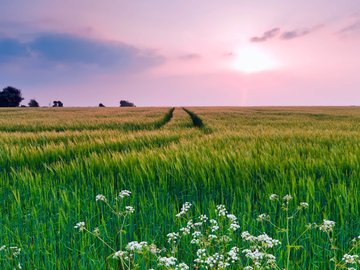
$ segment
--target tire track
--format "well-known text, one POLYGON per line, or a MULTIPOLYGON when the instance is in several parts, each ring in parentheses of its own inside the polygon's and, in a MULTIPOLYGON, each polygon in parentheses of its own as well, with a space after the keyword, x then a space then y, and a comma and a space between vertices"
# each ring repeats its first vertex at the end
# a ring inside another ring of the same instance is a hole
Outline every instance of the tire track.
POLYGON ((190 117, 193 123, 193 126, 200 129, 206 133, 211 133, 211 129, 205 126, 205 125, 201 118, 195 113, 194 112, 189 110, 185 108, 182 109, 190 116, 190 117))

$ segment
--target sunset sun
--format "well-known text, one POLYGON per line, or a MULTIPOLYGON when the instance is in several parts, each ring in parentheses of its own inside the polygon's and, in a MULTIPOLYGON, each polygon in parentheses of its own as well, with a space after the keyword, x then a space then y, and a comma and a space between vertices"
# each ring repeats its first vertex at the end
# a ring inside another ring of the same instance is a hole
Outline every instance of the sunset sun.
POLYGON ((235 54, 235 58, 232 64, 233 69, 245 73, 254 73, 273 70, 279 68, 280 64, 278 60, 274 56, 258 47, 252 46, 251 47, 247 47, 237 50, 235 54))

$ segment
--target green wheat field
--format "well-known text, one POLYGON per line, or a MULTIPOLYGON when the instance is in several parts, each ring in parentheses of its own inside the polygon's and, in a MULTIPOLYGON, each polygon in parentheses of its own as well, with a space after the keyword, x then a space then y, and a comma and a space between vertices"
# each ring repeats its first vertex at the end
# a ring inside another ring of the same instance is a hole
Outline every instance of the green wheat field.
MULTIPOLYGON (((280 269, 286 268, 286 251, 285 233, 264 222, 258 222, 257 217, 264 212, 271 215, 273 222, 282 225, 281 209, 269 201, 269 195, 276 193, 281 198, 289 193, 295 198, 290 202, 295 205, 306 201, 310 206, 290 222, 289 238, 294 239, 300 237, 296 247, 291 250, 289 269, 334 269, 331 260, 334 253, 340 258, 351 245, 351 239, 360 235, 360 107, 188 107, 186 112, 183 108, 10 108, 0 110, 0 246, 18 246, 22 250, 18 256, 0 253, 0 269, 15 269, 21 265, 22 269, 124 269, 123 265, 111 257, 112 250, 92 235, 80 232, 73 226, 83 220, 89 230, 99 226, 103 238, 119 249, 119 233, 125 242, 147 241, 160 247, 168 245, 167 233, 179 230, 181 223, 175 217, 184 202, 192 202, 195 213, 210 214, 220 204, 225 205, 228 211, 237 216, 239 231, 232 241, 241 248, 244 244, 240 235, 243 230, 256 235, 266 232, 270 236, 280 240, 282 246, 272 249, 280 269), (95 200, 96 195, 101 194, 112 199, 122 190, 132 191, 127 203, 135 208, 135 212, 129 216, 123 231, 119 232, 119 222, 104 205, 95 200), (324 219, 335 221, 336 248, 332 248, 324 232, 314 229, 301 236, 308 223, 322 223, 324 219)), ((190 245, 179 245, 179 254, 190 263, 196 256, 196 250, 190 245)), ((247 260, 240 251, 238 265, 232 265, 230 269, 242 269, 247 260)), ((138 269, 147 269, 147 265, 139 260, 138 269)))

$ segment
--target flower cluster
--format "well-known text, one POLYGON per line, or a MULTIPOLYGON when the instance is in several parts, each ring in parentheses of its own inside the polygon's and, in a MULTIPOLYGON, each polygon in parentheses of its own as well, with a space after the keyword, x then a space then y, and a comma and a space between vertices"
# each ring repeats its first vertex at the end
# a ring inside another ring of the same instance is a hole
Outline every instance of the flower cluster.
MULTIPOLYGON (((16 246, 9 246, 4 245, 0 246, 0 256, 3 252, 6 258, 7 256, 7 260, 11 262, 12 263, 16 264, 16 268, 18 269, 22 269, 22 266, 20 262, 17 261, 19 261, 19 257, 22 251, 22 250, 20 247, 16 246)), ((0 257, 1 259, 1 255, 0 257)))
POLYGON ((185 215, 190 209, 192 205, 191 203, 187 202, 185 202, 182 207, 181 210, 181 211, 175 216, 179 218, 185 215))
POLYGON ((100 194, 99 193, 96 197, 96 201, 106 201, 106 197, 104 195, 100 194))
POLYGON ((348 264, 358 264, 356 263, 360 264, 359 255, 352 255, 346 254, 344 255, 342 260, 346 262, 348 264))
MULTIPOLYGON (((289 194, 282 196, 271 194, 269 200, 279 204, 281 210, 279 217, 282 221, 278 226, 269 214, 263 213, 257 216, 257 221, 266 223, 275 228, 276 232, 284 236, 281 240, 283 244, 277 239, 271 237, 266 233, 253 235, 247 231, 242 231, 240 240, 245 244, 240 247, 235 244, 239 238, 238 231, 240 227, 237 217, 229 212, 224 205, 217 205, 214 211, 210 211, 208 215, 202 214, 196 217, 191 217, 189 213, 193 204, 187 202, 183 204, 177 216, 176 223, 182 224, 180 229, 167 234, 167 242, 164 247, 158 248, 154 243, 133 241, 123 245, 123 238, 120 239, 120 249, 114 248, 101 237, 100 229, 97 227, 92 231, 87 228, 85 222, 79 222, 73 227, 81 232, 84 231, 93 235, 113 251, 112 258, 120 262, 122 269, 139 269, 145 264, 149 270, 160 269, 178 270, 201 269, 243 269, 248 270, 271 269, 291 269, 291 254, 298 246, 296 242, 304 236, 306 232, 315 228, 326 233, 331 245, 331 250, 335 251, 331 260, 332 264, 342 269, 354 270, 360 268, 360 255, 356 254, 360 246, 360 235, 351 241, 352 247, 348 252, 337 260, 334 232, 336 222, 326 219, 319 225, 312 223, 305 227, 300 237, 293 237, 290 231, 296 216, 310 205, 306 202, 301 202, 296 206, 294 197, 289 194), (274 249, 284 249, 287 259, 280 261, 284 266, 278 264, 274 249), (183 254, 186 254, 185 258, 194 258, 190 261, 183 260, 183 254)), ((124 198, 130 197, 131 191, 124 190, 119 193, 113 205, 103 194, 98 194, 94 200, 102 202, 121 220, 120 237, 123 235, 126 218, 136 210, 132 207, 124 205, 124 198)), ((21 250, 14 247, 10 247, 13 257, 17 257, 21 250)), ((6 246, 1 246, 0 251, 7 250, 6 246)))
POLYGON ((120 195, 118 195, 120 199, 122 199, 126 197, 130 197, 131 193, 131 192, 127 190, 123 190, 118 194, 120 195))
MULTIPOLYGON (((179 242, 184 237, 190 235, 191 239, 185 238, 184 241, 189 241, 196 249, 196 259, 192 262, 194 267, 201 269, 224 269, 229 267, 239 261, 239 247, 228 245, 233 239, 234 233, 240 228, 236 216, 228 212, 224 205, 217 205, 215 211, 215 213, 218 219, 211 219, 206 215, 203 214, 193 219, 189 219, 185 224, 185 226, 181 227, 178 232, 168 233, 168 243, 174 244, 179 242)), ((177 216, 182 216, 190 210, 191 204, 187 203, 183 205, 182 210, 177 216)))
POLYGON ((161 257, 158 259, 159 265, 160 266, 171 267, 176 266, 177 259, 173 257, 161 257))
POLYGON ((85 230, 86 229, 85 222, 78 222, 74 227, 74 228, 79 230, 81 232, 85 230))
POLYGON ((126 245, 125 250, 120 250, 115 252, 112 257, 113 259, 122 260, 128 260, 133 259, 135 254, 148 253, 155 254, 159 253, 159 251, 155 245, 149 243, 144 241, 140 242, 136 241, 131 241, 133 242, 130 242, 126 245))
POLYGON ((8 251, 11 255, 12 257, 17 258, 21 253, 21 248, 20 248, 16 246, 12 246, 8 247, 5 245, 4 245, 0 247, 0 252, 3 252, 8 251))
POLYGON ((276 257, 272 254, 267 251, 276 246, 280 245, 280 241, 276 239, 271 238, 265 233, 258 236, 252 236, 249 232, 245 231, 241 235, 244 241, 248 242, 250 244, 250 248, 242 251, 248 259, 250 259, 253 265, 249 269, 262 269, 275 268, 277 267, 276 262, 276 257))
POLYGON ((336 223, 334 221, 328 220, 324 219, 326 220, 323 220, 323 222, 319 227, 320 231, 326 232, 327 233, 332 232, 334 228, 336 223))

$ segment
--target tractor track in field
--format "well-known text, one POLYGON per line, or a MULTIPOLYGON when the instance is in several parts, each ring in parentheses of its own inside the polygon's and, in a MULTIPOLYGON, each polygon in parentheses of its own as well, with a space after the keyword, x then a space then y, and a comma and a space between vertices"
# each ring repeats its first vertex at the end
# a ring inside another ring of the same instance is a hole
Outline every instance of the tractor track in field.
POLYGON ((159 122, 157 127, 156 125, 156 129, 158 129, 170 122, 173 117, 174 111, 175 111, 175 107, 170 108, 169 110, 161 120, 159 122))
POLYGON ((205 126, 204 122, 203 121, 197 114, 190 110, 183 107, 182 109, 188 114, 192 121, 194 127, 200 129, 206 133, 211 133, 211 129, 205 126))

